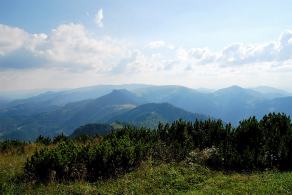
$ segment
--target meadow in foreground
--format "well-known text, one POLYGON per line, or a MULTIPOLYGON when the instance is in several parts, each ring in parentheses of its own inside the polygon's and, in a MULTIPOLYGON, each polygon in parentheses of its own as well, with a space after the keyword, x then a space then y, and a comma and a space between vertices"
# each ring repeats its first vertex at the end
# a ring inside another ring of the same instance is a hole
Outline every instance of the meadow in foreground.
POLYGON ((120 176, 116 178, 103 181, 90 183, 84 181, 59 183, 55 182, 51 182, 44 184, 33 184, 29 182, 25 182, 19 179, 23 174, 23 167, 27 157, 29 157, 37 147, 43 146, 29 145, 25 147, 25 152, 21 155, 13 153, 1 155, 0 160, 0 186, 1 194, 99 194, 189 194, 256 194, 292 194, 292 172, 276 172, 271 171, 259 173, 227 173, 211 170, 203 166, 196 164, 191 164, 187 162, 154 164, 149 160, 142 163, 140 167, 136 170, 120 176))

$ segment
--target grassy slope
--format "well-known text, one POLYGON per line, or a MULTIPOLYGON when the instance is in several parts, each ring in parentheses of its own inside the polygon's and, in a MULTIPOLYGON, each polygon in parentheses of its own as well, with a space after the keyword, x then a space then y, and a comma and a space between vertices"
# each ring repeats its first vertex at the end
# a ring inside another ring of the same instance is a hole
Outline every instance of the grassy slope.
POLYGON ((188 165, 184 163, 175 163, 156 165, 152 165, 151 162, 146 162, 140 166, 137 170, 122 176, 117 179, 94 183, 79 182, 64 184, 51 183, 47 185, 38 185, 26 184, 20 181, 15 178, 22 175, 22 168, 27 157, 36 149, 36 145, 30 145, 26 147, 25 154, 0 154, 0 194, 54 194, 92 194, 100 192, 102 194, 185 194, 212 194, 216 193, 221 194, 247 194, 251 193, 260 194, 292 194, 292 172, 288 172, 282 173, 276 172, 254 173, 249 175, 236 173, 226 174, 216 171, 212 171, 204 167, 197 165, 188 165))

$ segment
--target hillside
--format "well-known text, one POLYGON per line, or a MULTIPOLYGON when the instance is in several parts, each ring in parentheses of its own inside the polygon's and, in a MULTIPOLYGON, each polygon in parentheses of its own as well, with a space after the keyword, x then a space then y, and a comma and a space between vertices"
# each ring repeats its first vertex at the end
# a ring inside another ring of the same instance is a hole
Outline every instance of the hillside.
POLYGON ((99 98, 91 100, 86 100, 78 102, 68 104, 64 106, 52 111, 26 117, 17 117, 23 120, 17 121, 14 117, 6 118, 2 117, 0 120, 2 120, 2 125, 6 124, 7 125, 1 128, 11 130, 2 135, 2 137, 9 137, 14 136, 12 137, 20 139, 25 134, 32 135, 30 139, 34 139, 38 134, 49 135, 51 136, 61 132, 65 132, 67 134, 71 134, 73 130, 82 125, 90 123, 95 123, 106 122, 111 118, 115 116, 131 109, 145 102, 144 100, 125 90, 115 90, 110 93, 99 98), (31 133, 33 132, 39 132, 37 133, 31 133))
POLYGON ((292 115, 292 111, 287 107, 283 106, 292 104, 292 100, 289 96, 283 97, 290 94, 282 90, 278 90, 273 88, 262 87, 253 89, 244 88, 237 86, 233 86, 221 89, 211 92, 202 92, 189 88, 178 86, 148 86, 150 87, 140 88, 133 91, 138 95, 145 98, 149 102, 157 102, 155 103, 167 102, 176 107, 181 108, 189 112, 198 113, 217 118, 220 118, 226 122, 230 122, 234 125, 237 125, 240 120, 250 116, 262 117, 265 113, 273 111, 274 112, 283 112, 289 115, 292 115))
POLYGON ((145 98, 149 102, 162 103, 164 102, 169 103, 177 107, 181 108, 190 112, 199 113, 210 115, 215 106, 212 101, 212 97, 207 93, 202 93, 193 89, 185 87, 169 85, 170 86, 152 86, 138 89, 134 91, 137 95, 145 98))
POLYGON ((155 128, 161 122, 171 122, 180 118, 186 120, 194 121, 196 119, 203 120, 209 117, 199 114, 195 114, 173 106, 168 103, 147 103, 147 98, 137 96, 136 94, 126 90, 113 90, 112 92, 96 99, 85 100, 67 104, 54 110, 38 114, 28 116, 22 115, 15 115, 0 118, 2 121, 1 129, 3 129, 2 138, 10 138, 27 140, 36 138, 40 134, 52 136, 62 132, 66 134, 71 134, 73 130, 82 125, 90 123, 112 123, 117 121, 119 122, 132 124, 138 126, 142 126, 151 128, 155 128), (3 131, 8 128, 11 131, 3 131))
POLYGON ((111 123, 112 122, 118 121, 119 122, 132 124, 136 126, 142 126, 151 128, 155 128, 158 126, 159 122, 164 123, 171 122, 176 120, 181 119, 189 121, 200 120, 204 120, 208 119, 208 117, 203 115, 191 113, 179 108, 175 107, 168 103, 147 103, 149 104, 144 104, 137 107, 124 113, 110 119, 111 123))
POLYGON ((1 109, 7 105, 9 101, 8 99, 0 97, 0 109, 1 109))
POLYGON ((269 100, 263 101, 258 103, 254 111, 256 114, 257 112, 257 116, 263 116, 265 113, 270 112, 282 112, 292 116, 292 96, 288 96, 290 97, 282 97, 276 98, 269 100))
POLYGON ((292 94, 292 93, 290 93, 284 90, 278 89, 273 87, 265 86, 258 86, 260 87, 251 88, 254 90, 263 94, 268 98, 272 99, 275 98, 291 96, 292 94))
POLYGON ((98 136, 104 136, 110 133, 114 130, 114 127, 108 124, 86 124, 88 125, 84 125, 74 130, 74 131, 70 136, 70 137, 75 138, 79 136, 83 136, 83 135, 87 136, 91 136, 93 137, 97 135, 98 136))
POLYGON ((57 125, 59 129, 63 129, 65 132, 69 133, 74 129, 80 126, 88 123, 105 122, 110 118, 114 116, 129 110, 138 105, 143 103, 143 100, 137 97, 133 94, 125 90, 115 90, 110 93, 99 98, 92 100, 86 100, 79 102, 67 104, 67 105, 53 112, 47 113, 38 116, 48 118, 48 120, 54 120, 57 125))

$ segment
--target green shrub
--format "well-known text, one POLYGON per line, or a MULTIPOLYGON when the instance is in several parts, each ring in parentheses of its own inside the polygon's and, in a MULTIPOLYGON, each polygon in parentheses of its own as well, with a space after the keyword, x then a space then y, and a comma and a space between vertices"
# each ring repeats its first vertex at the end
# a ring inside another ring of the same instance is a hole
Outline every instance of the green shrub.
POLYGON ((61 134, 54 137, 52 142, 55 144, 57 143, 64 142, 68 141, 70 139, 62 133, 61 134))
POLYGON ((225 124, 220 120, 216 120, 196 121, 193 123, 180 120, 176 121, 171 124, 159 124, 158 130, 152 130, 127 126, 113 132, 95 142, 88 141, 89 137, 84 137, 79 140, 72 140, 62 134, 54 138, 54 143, 59 143, 55 147, 48 149, 44 149, 35 153, 25 164, 25 172, 27 177, 35 180, 44 181, 55 180, 62 181, 86 179, 92 181, 99 179, 110 178, 131 170, 138 166, 145 159, 150 158, 157 162, 164 161, 182 161, 186 160, 190 162, 202 163, 218 169, 237 170, 292 169, 292 130, 290 118, 284 114, 277 114, 273 113, 263 117, 263 119, 259 121, 254 117, 242 121, 237 128, 232 128, 230 124, 225 124))
POLYGON ((241 121, 239 125, 234 132, 229 135, 227 140, 219 147, 218 153, 212 156, 211 162, 216 168, 220 168, 242 170, 254 170, 277 169, 292 169, 292 149, 291 145, 292 141, 292 130, 290 117, 280 113, 271 113, 266 115, 259 121, 254 117, 241 121))
POLYGON ((38 137, 35 141, 35 143, 37 143, 47 145, 51 144, 52 141, 51 140, 49 137, 46 137, 41 135, 39 136, 38 137))
MULTIPOLYGON (((100 178, 107 178, 116 176, 117 174, 125 172, 134 168, 149 155, 151 147, 151 142, 147 143, 143 140, 133 139, 135 135, 141 138, 142 134, 146 136, 148 132, 143 130, 134 132, 132 129, 122 129, 124 133, 116 132, 109 136, 104 138, 100 144, 81 145, 70 141, 62 142, 55 147, 50 149, 46 148, 37 152, 29 159, 27 161, 24 168, 26 177, 36 181, 49 181, 53 180, 62 181, 86 179, 91 180, 96 180, 100 178)), ((148 140, 147 136, 143 138, 148 140)))
POLYGON ((50 149, 46 148, 36 152, 25 164, 25 169, 24 167, 26 177, 31 180, 38 181, 50 181, 55 180, 60 181, 69 180, 82 179, 84 168, 83 164, 81 160, 78 155, 80 155, 83 148, 78 145, 73 143, 71 140, 67 142, 62 142, 55 148, 50 149))

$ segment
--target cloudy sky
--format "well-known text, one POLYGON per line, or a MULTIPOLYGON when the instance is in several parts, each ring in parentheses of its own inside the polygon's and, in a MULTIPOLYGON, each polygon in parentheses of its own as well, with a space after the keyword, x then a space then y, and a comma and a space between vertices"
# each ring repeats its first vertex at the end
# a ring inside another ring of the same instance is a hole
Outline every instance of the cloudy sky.
POLYGON ((262 85, 267 85, 292 91, 292 2, 288 0, 239 0, 235 1, 229 0, 216 1, 212 0, 150 0, 146 1, 122 0, 51 0, 44 1, 33 0, 0 0, 0 90, 11 90, 45 88, 69 88, 100 84, 143 83, 152 84, 174 84, 192 87, 217 88, 233 85, 240 85, 244 87, 252 87, 262 85))

